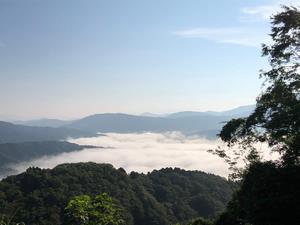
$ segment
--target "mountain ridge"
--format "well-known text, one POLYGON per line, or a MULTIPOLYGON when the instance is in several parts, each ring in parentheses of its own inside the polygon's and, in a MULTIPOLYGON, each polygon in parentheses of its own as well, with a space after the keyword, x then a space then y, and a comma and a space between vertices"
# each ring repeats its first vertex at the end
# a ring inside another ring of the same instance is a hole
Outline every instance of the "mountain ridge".
POLYGON ((22 162, 33 160, 42 157, 47 156, 51 156, 67 152, 79 151, 88 148, 94 148, 94 146, 80 145, 63 141, 43 141, 41 142, 32 142, 12 143, 8 143, 0 144, 0 178, 17 173, 14 169, 12 165, 22 162))
POLYGON ((51 127, 37 127, 21 125, 17 125, 9 122, 0 121, 0 143, 11 143, 41 141, 59 141, 71 137, 75 138, 82 137, 86 137, 95 136, 96 134, 87 131, 83 131, 76 129, 64 127, 55 128, 51 127))
POLYGON ((177 131, 187 135, 192 134, 198 134, 204 137, 211 138, 216 138, 217 133, 219 132, 225 122, 233 118, 246 116, 250 114, 255 107, 251 105, 249 106, 244 106, 222 112, 203 112, 185 111, 172 114, 162 117, 151 116, 133 115, 122 113, 106 113, 94 114, 72 122, 66 125, 65 127, 92 132, 101 132, 105 133, 110 132, 120 133, 143 132, 164 132, 177 131))

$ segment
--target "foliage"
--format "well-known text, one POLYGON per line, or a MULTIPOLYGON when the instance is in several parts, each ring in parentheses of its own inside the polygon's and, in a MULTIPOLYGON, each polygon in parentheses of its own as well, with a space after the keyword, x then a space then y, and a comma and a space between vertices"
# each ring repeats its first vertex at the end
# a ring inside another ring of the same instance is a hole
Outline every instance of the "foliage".
POLYGON ((16 223, 12 222, 13 216, 1 215, 0 216, 0 225, 26 225, 22 222, 20 223, 16 223))
POLYGON ((213 225, 213 222, 209 220, 201 218, 199 218, 190 223, 187 225, 213 225))
POLYGON ((65 209, 67 217, 67 224, 74 225, 78 224, 79 225, 119 225, 124 224, 124 220, 121 219, 120 211, 118 207, 114 204, 113 199, 106 194, 107 193, 103 193, 98 195, 93 199, 87 195, 82 195, 73 197, 68 203, 65 209))
POLYGON ((68 218, 64 210, 69 200, 75 196, 82 195, 95 196, 101 193, 106 193, 114 199, 114 203, 120 207, 121 211, 121 215, 127 225, 167 225, 179 222, 181 223, 200 216, 208 218, 213 217, 219 212, 224 210, 225 206, 230 199, 233 191, 234 185, 221 177, 197 171, 186 171, 176 168, 174 169, 168 168, 152 172, 145 175, 133 172, 129 175, 122 169, 116 169, 107 164, 85 163, 79 163, 75 164, 66 164, 60 165, 53 169, 48 169, 30 168, 25 173, 15 176, 8 177, 0 182, 0 214, 4 214, 9 215, 19 208, 12 222, 23 221, 27 224, 34 225, 58 225, 67 223, 68 218))
POLYGON ((246 169, 241 172, 237 170, 240 180, 241 186, 227 206, 226 211, 216 220, 215 225, 280 225, 287 224, 296 225, 300 224, 300 151, 300 76, 299 72, 300 60, 300 11, 296 7, 284 7, 282 12, 272 16, 272 31, 271 36, 274 42, 268 46, 263 44, 263 55, 268 56, 271 67, 269 71, 262 71, 261 76, 265 78, 266 88, 257 99, 256 109, 249 117, 231 120, 222 129, 220 136, 230 147, 240 146, 239 150, 232 150, 233 158, 224 150, 219 148, 214 152, 224 158, 234 168, 239 157, 244 157, 247 163, 246 169), (256 142, 266 142, 272 150, 280 154, 280 161, 267 161, 261 162, 259 153, 255 146, 256 142))
POLYGON ((300 224, 300 207, 299 203, 300 195, 300 166, 287 167, 279 166, 272 162, 258 162, 251 165, 246 173, 242 182, 240 190, 236 192, 233 198, 228 205, 226 211, 217 220, 216 225, 232 225, 249 224, 258 225, 265 224, 272 225, 295 224, 300 224))
POLYGON ((229 147, 237 147, 241 150, 236 151, 231 148, 231 154, 227 151, 218 148, 214 153, 224 158, 234 168, 238 159, 242 157, 249 164, 261 160, 260 155, 255 145, 260 142, 266 142, 272 150, 280 154, 281 163, 288 166, 295 165, 299 165, 300 161, 300 76, 299 72, 300 60, 300 12, 298 8, 283 6, 283 11, 277 14, 272 17, 272 28, 271 37, 273 41, 270 45, 263 45, 263 56, 268 56, 271 68, 269 71, 262 71, 261 75, 265 80, 265 89, 257 99, 256 107, 254 111, 249 117, 236 119, 231 120, 224 126, 219 135, 223 141, 227 142, 229 147))
MULTIPOLYGON (((213 221, 209 219, 205 219, 201 217, 199 217, 199 218, 191 220, 190 222, 184 224, 189 225, 214 225, 214 222, 213 221)), ((174 224, 177 225, 181 225, 178 223, 174 224)))

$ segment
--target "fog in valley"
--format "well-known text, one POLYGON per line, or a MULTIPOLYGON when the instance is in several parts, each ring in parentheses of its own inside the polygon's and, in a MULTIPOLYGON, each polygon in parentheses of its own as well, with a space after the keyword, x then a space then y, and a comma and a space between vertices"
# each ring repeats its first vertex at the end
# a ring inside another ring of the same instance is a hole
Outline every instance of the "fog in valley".
POLYGON ((122 167, 128 172, 134 171, 147 173, 155 169, 160 169, 164 167, 178 167, 189 170, 201 170, 206 172, 224 176, 228 175, 227 165, 218 157, 207 152, 208 149, 214 148, 218 145, 222 145, 222 142, 218 140, 209 140, 195 136, 193 137, 188 137, 176 132, 171 132, 167 133, 132 133, 128 134, 112 133, 108 133, 103 136, 88 138, 71 139, 67 141, 82 145, 92 145, 101 147, 102 148, 85 149, 77 152, 65 153, 55 156, 43 157, 29 162, 25 162, 10 166, 19 173, 31 166, 36 166, 42 168, 52 168, 59 164, 65 163, 84 162, 110 163, 117 168, 122 167))

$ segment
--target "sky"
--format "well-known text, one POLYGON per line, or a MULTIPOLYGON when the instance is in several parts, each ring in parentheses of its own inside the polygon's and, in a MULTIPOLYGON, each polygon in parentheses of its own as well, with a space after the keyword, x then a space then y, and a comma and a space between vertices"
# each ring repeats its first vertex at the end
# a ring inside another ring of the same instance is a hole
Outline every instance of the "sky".
POLYGON ((0 120, 48 118, 73 119, 96 113, 119 112, 137 114, 145 112, 164 113, 189 110, 198 111, 214 110, 219 111, 255 103, 255 98, 261 91, 262 80, 259 79, 259 70, 268 68, 267 59, 261 57, 261 43, 269 43, 270 15, 279 10, 282 3, 289 4, 298 2, 293 0, 145 0, 0 0, 0 120))

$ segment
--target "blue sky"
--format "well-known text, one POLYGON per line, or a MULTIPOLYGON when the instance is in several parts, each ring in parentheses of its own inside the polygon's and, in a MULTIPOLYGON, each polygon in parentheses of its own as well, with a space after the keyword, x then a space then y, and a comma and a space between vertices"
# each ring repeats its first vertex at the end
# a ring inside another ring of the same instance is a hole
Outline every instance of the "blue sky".
POLYGON ((0 102, 1 106, 0 119, 65 118, 76 118, 90 114, 106 112, 121 112, 138 114, 144 112, 165 113, 186 110, 222 110, 242 105, 253 104, 261 89, 262 82, 259 78, 259 70, 267 67, 267 59, 261 58, 260 43, 268 42, 269 24, 268 17, 278 10, 280 3, 292 3, 297 1, 254 0, 95 0, 0 0, 0 102))

